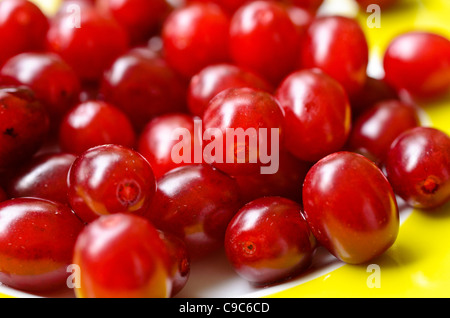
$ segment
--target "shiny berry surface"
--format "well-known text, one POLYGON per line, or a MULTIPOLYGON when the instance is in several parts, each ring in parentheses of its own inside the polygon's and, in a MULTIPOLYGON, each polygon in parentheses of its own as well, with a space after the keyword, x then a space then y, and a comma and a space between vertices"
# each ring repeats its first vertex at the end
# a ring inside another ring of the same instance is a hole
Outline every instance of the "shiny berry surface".
POLYGON ((2 87, 0 93, 0 171, 22 163, 36 153, 44 143, 47 137, 49 129, 49 118, 44 106, 36 99, 32 91, 27 88, 17 87, 2 87))
POLYGON ((63 119, 59 128, 59 145, 63 151, 79 155, 90 148, 106 144, 112 144, 121 145, 130 148, 135 147, 136 138, 136 134, 129 118, 118 108, 108 103, 101 101, 89 101, 77 105, 69 111, 63 119))
POLYGON ((240 88, 244 87, 258 89, 268 92, 273 92, 273 87, 265 79, 255 73, 239 67, 233 64, 214 64, 206 67, 191 78, 188 91, 188 103, 189 111, 193 114, 202 117, 210 102, 215 96, 226 89, 233 88, 240 88))
POLYGON ((90 149, 78 156, 70 169, 68 178, 69 194, 69 203, 76 214, 84 221, 88 223, 103 215, 118 213, 144 214, 150 206, 156 190, 156 181, 150 164, 137 152, 128 148, 117 145, 102 145, 90 149))
POLYGON ((0 203, 0 282, 10 287, 22 290, 37 292, 41 291, 60 290, 64 288, 69 274, 66 269, 72 262, 72 258, 75 242, 79 233, 84 227, 82 223, 66 205, 36 198, 16 198, 0 203))
POLYGON ((233 62, 238 65, 249 69, 264 77, 276 86, 285 76, 295 69, 300 47, 300 43, 296 31, 297 29, 284 6, 275 2, 265 1, 255 1, 245 5, 238 10, 232 17, 230 29, 230 50, 233 62))
POLYGON ((395 192, 411 206, 416 208, 425 209, 433 209, 441 206, 450 200, 450 137, 442 131, 434 128, 426 127, 418 127, 407 131, 400 135, 394 142, 388 154, 385 165, 387 176, 395 192))
POLYGON ((316 241, 304 218, 299 204, 281 197, 265 197, 253 201, 242 207, 230 223, 226 231, 225 244, 226 254, 233 268, 240 276, 256 285, 266 285, 286 280, 300 274, 310 266, 316 246, 316 241))
POLYGON ((392 40, 387 49, 384 56, 384 68, 386 75, 386 81, 395 88, 400 91, 405 91, 416 98, 430 98, 442 95, 449 91, 450 87, 450 41, 446 38, 440 35, 426 32, 413 31, 399 35, 392 40), (405 76, 405 74, 415 74, 412 76, 405 76))
POLYGON ((225 62, 229 61, 228 42, 228 38, 230 18, 222 8, 214 3, 209 2, 207 3, 190 3, 173 11, 164 22, 162 32, 162 38, 164 45, 164 51, 165 57, 170 65, 179 73, 188 78, 192 76, 208 65, 225 62))
POLYGON ((228 223, 241 206, 241 200, 237 183, 234 179, 208 165, 190 165, 171 170, 158 180, 158 187, 156 195, 146 217, 160 230, 176 235, 185 241, 190 255, 194 259, 198 259, 206 256, 222 248, 226 228, 228 223))
POLYGON ((168 269, 168 253, 165 245, 156 229, 146 219, 133 215, 119 213, 114 215, 103 216, 90 224, 80 233, 76 242, 73 261, 80 269, 80 287, 75 289, 77 297, 82 298, 166 298, 170 296, 171 284, 168 269))
POLYGON ((364 155, 378 164, 381 164, 386 158, 392 143, 399 135, 407 130, 417 127, 421 124, 417 110, 414 106, 402 102, 398 100, 387 100, 378 103, 358 117, 354 124, 349 138, 348 145, 349 149, 364 155))
POLYGON ((31 51, 41 51, 45 49, 45 44, 46 34, 49 27, 49 23, 48 19, 38 6, 30 1, 24 0, 3 0, 0 4, 0 41, 4 44, 0 53, 0 66, 10 58, 20 53, 31 51))
POLYGON ((351 107, 347 95, 341 85, 335 80, 321 71, 308 69, 294 72, 281 83, 277 90, 276 96, 285 114, 285 143, 286 149, 301 160, 314 162, 333 152, 340 150, 346 142, 351 130, 351 107))
POLYGON ((73 154, 59 152, 55 153, 51 153, 38 155, 21 167, 9 183, 7 190, 10 197, 35 197, 68 204, 68 193, 67 178, 69 169, 76 158, 73 154))
POLYGON ((303 206, 306 219, 317 241, 339 259, 349 264, 358 264, 370 261, 379 256, 392 246, 397 237, 399 229, 399 211, 395 195, 391 186, 381 170, 372 162, 363 156, 350 152, 337 152, 326 157, 317 162, 307 174, 303 187, 303 206))
POLYGON ((350 96, 362 88, 365 82, 369 56, 367 40, 363 31, 358 22, 354 19, 342 16, 326 16, 324 17, 317 17, 308 28, 307 35, 302 45, 302 51, 300 61, 302 68, 319 68, 339 82, 350 96))
POLYGON ((215 96, 204 113, 203 120, 204 129, 212 133, 211 141, 205 141, 205 161, 212 164, 219 169, 231 175, 253 174, 262 172, 261 168, 267 165, 265 156, 270 153, 273 145, 275 151, 281 149, 284 133, 284 115, 279 103, 272 94, 249 88, 230 88, 215 96), (210 148, 217 150, 210 152, 210 148), (248 137, 243 136, 248 133, 248 137))

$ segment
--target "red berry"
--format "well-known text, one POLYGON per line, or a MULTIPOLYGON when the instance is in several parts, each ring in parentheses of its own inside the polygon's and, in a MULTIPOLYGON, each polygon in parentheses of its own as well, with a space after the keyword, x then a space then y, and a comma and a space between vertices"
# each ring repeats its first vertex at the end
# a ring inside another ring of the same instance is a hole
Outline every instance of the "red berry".
POLYGON ((77 103, 81 89, 79 80, 76 74, 71 67, 56 54, 48 53, 22 53, 8 60, 0 71, 1 83, 5 85, 23 85, 28 87, 33 90, 37 99, 43 103, 50 117, 50 123, 53 128, 58 127, 60 121, 66 112, 77 103))
POLYGON ((285 79, 279 87, 276 96, 285 113, 285 147, 293 154, 301 160, 315 162, 325 156, 341 149, 345 144, 350 133, 351 125, 351 108, 347 95, 341 85, 335 80, 323 72, 316 70, 301 70, 293 73, 285 79))
POLYGON ((103 215, 118 213, 130 213, 142 215, 148 210, 156 191, 156 181, 150 165, 140 154, 133 150, 119 145, 102 145, 90 149, 78 156, 70 169, 68 178, 69 194, 69 202, 75 213, 84 221, 88 223, 103 215))
POLYGON ((268 92, 272 92, 273 88, 266 80, 252 72, 232 64, 214 64, 206 67, 192 77, 188 91, 188 106, 191 113, 197 116, 203 116, 205 111, 208 106, 211 99, 224 90, 230 88, 238 88, 247 87, 262 90, 268 92))
POLYGON ((150 120, 159 115, 175 112, 186 112, 186 95, 187 85, 161 57, 153 56, 150 52, 148 56, 133 50, 119 57, 105 73, 103 79, 100 92, 104 100, 120 108, 131 120, 136 130, 141 131, 150 120))
POLYGON ((237 183, 234 179, 208 165, 190 165, 171 170, 158 180, 158 187, 156 196, 146 216, 157 228, 165 232, 172 233, 183 239, 186 243, 189 255, 194 259, 202 258, 214 252, 223 247, 223 240, 228 223, 241 206, 241 200, 237 183))
POLYGON ((18 198, 5 201, 0 204, 0 281, 4 284, 13 288, 37 292, 61 289, 65 286, 68 275, 67 268, 72 262, 73 249, 78 235, 83 228, 83 224, 66 205, 46 200, 35 198, 18 198))
POLYGON ((432 98, 442 95, 449 91, 450 87, 450 41, 446 38, 437 34, 425 32, 414 31, 402 34, 393 39, 386 51, 384 57, 384 66, 386 81, 399 91, 405 91, 415 98, 432 98))
POLYGON ((311 12, 316 12, 320 7, 324 1, 325 0, 281 0, 285 2, 301 8, 309 10, 311 12))
POLYGON ((390 184, 382 172, 373 162, 361 155, 350 152, 337 152, 326 157, 317 162, 307 174, 303 187, 303 206, 306 219, 318 242, 339 259, 347 263, 356 264, 367 262, 384 253, 396 240, 399 229, 399 212, 395 195, 390 184))
POLYGON ((254 1, 240 8, 232 17, 230 29, 230 50, 233 61, 239 66, 247 68, 264 77, 272 83, 276 85, 286 76, 295 69, 300 47, 300 42, 297 34, 297 30, 287 11, 285 6, 274 2, 264 1, 254 1))
POLYGON ((383 163, 386 158, 392 143, 399 135, 405 131, 420 125, 420 120, 418 116, 416 108, 397 100, 386 100, 376 104, 361 115, 354 123, 348 142, 348 149, 366 156, 377 164, 383 163))
POLYGON ((393 143, 387 157, 385 165, 387 176, 395 192, 412 207, 423 209, 433 209, 441 206, 450 200, 450 137, 442 131, 431 127, 416 127, 401 134, 393 143))
POLYGON ((73 263, 79 266, 80 270, 79 281, 80 286, 74 290, 78 298, 166 298, 170 296, 171 286, 171 279, 168 271, 169 257, 166 247, 158 232, 146 219, 134 215, 118 213, 120 214, 104 216, 89 224, 80 234, 76 242, 73 263))
POLYGON ((0 53, 0 66, 10 58, 20 53, 31 51, 40 51, 45 49, 45 40, 49 25, 48 19, 35 3, 25 0, 4 0, 0 2, 0 40, 3 44, 0 53))
POLYGON ((67 178, 69 169, 76 158, 74 155, 66 153, 50 153, 38 155, 21 167, 9 183, 7 189, 10 197, 35 197, 68 204, 68 193, 67 178))
POLYGON ((220 63, 229 61, 228 43, 229 29, 229 17, 219 6, 210 2, 205 3, 191 3, 176 9, 170 14, 163 24, 162 35, 165 57, 170 65, 179 73, 188 78, 192 76, 208 65, 220 63))
POLYGON ((365 35, 361 27, 356 20, 342 16, 319 16, 311 24, 308 30, 307 35, 303 44, 300 65, 304 68, 319 68, 339 82, 350 96, 360 90, 364 85, 366 78, 366 72, 369 57, 368 46, 365 35))
POLYGON ((62 150, 68 152, 79 155, 90 148, 105 144, 116 144, 131 148, 135 147, 136 137, 133 126, 127 116, 118 108, 106 102, 92 100, 79 104, 67 113, 61 124, 59 132, 59 143, 62 150))
POLYGON ((79 13, 80 17, 80 26, 76 25, 73 13, 63 11, 53 18, 47 37, 47 43, 49 51, 56 53, 62 57, 74 70, 82 81, 90 82, 99 80, 104 72, 118 56, 126 52, 128 48, 129 42, 127 35, 123 28, 113 19, 107 16, 102 15, 92 7, 88 6, 82 6, 79 13))
POLYGON ((0 171, 14 166, 18 166, 37 152, 46 140, 49 129, 49 122, 48 115, 44 107, 35 97, 32 91, 27 88, 23 87, 18 88, 14 87, 2 87, 0 93, 0 171))
POLYGON ((203 116, 203 121, 205 132, 204 140, 207 134, 212 134, 211 141, 205 141, 204 158, 207 163, 211 163, 217 168, 231 175, 236 175, 260 173, 265 173, 262 168, 267 168, 268 173, 275 173, 278 167, 276 156, 283 142, 284 128, 284 116, 278 101, 269 93, 249 88, 230 88, 216 95, 211 101, 203 116))
POLYGON ((258 199, 247 204, 239 211, 231 221, 226 231, 225 244, 225 249, 227 257, 235 271, 243 278, 257 285, 266 285, 281 282, 300 274, 310 266, 316 247, 316 241, 303 216, 300 204, 281 197, 267 197, 258 199))

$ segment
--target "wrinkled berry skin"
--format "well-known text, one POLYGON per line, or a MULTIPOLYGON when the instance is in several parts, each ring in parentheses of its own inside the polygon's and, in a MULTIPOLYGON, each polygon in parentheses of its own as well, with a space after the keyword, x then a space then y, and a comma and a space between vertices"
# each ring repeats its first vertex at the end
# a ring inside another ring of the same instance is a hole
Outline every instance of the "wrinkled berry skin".
POLYGON ((63 288, 69 275, 67 268, 72 262, 72 258, 75 242, 84 225, 67 206, 56 202, 35 198, 16 198, 0 203, 0 281, 6 285, 17 289, 36 292, 54 290, 63 288))
POLYGON ((303 216, 299 204, 281 197, 266 197, 252 201, 240 209, 227 228, 225 240, 225 249, 228 259, 236 272, 243 278, 256 285, 267 285, 277 282, 281 282, 301 273, 310 266, 316 246, 316 241, 303 216))
POLYGON ((188 252, 193 259, 199 259, 214 252, 223 247, 223 240, 228 223, 241 206, 241 200, 237 183, 234 179, 208 165, 188 165, 170 171, 158 180, 158 189, 151 207, 145 216, 159 229, 165 232, 172 233, 183 239, 187 243, 188 252))
POLYGON ((450 200, 450 137, 445 133, 438 129, 427 127, 417 127, 401 134, 393 143, 387 157, 385 165, 387 176, 395 192, 411 206, 420 209, 434 209, 441 206, 450 200))
POLYGON ((156 181, 151 166, 142 155, 131 149, 118 145, 102 145, 89 149, 77 157, 70 169, 68 177, 69 197, 69 203, 73 210, 84 222, 89 223, 103 215, 118 213, 144 214, 150 206, 156 190, 156 181))
POLYGON ((367 262, 384 253, 396 240, 399 229, 399 212, 395 195, 391 186, 381 170, 371 161, 365 157, 355 153, 342 151, 330 155, 320 160, 311 168, 306 177, 303 187, 303 208, 306 219, 317 241, 339 259, 344 262, 352 264, 359 264, 367 262))
POLYGON ((44 143, 48 134, 50 124, 48 114, 43 105, 35 97, 32 91, 24 87, 5 87, 0 89, 0 171, 19 165, 36 153, 44 143))

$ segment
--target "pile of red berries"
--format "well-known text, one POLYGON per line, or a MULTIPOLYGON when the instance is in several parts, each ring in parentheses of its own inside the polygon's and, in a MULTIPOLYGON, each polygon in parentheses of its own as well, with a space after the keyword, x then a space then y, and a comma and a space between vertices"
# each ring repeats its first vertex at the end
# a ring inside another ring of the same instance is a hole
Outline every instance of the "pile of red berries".
MULTIPOLYGON (((223 249, 236 273, 258 287, 279 283, 302 274, 310 266, 319 245, 343 262, 359 264, 374 260, 392 246, 399 233, 399 198, 414 209, 435 210, 450 200, 450 137, 440 130, 422 125, 416 101, 444 96, 450 89, 450 40, 429 32, 408 32, 393 39, 384 56, 384 78, 368 77, 369 48, 362 28, 354 18, 316 14, 322 0, 247 1, 243 0, 167 2, 163 0, 66 0, 54 16, 46 16, 34 3, 24 0, 4 0, 0 2, 0 171, 0 282, 15 289, 38 292, 65 288, 70 281, 77 297, 174 297, 186 284, 195 261, 223 249), (265 147, 250 145, 250 140, 226 142, 222 133, 231 129, 270 131, 265 147), (274 173, 262 174, 260 169, 267 166, 267 149, 277 161, 274 173), (219 161, 220 152, 240 161, 219 161), (215 144, 214 158, 201 156, 215 144), (174 130, 186 132, 181 139, 173 139, 174 130), (174 148, 183 160, 174 160, 174 148)), ((369 1, 387 8, 395 1, 369 1)))

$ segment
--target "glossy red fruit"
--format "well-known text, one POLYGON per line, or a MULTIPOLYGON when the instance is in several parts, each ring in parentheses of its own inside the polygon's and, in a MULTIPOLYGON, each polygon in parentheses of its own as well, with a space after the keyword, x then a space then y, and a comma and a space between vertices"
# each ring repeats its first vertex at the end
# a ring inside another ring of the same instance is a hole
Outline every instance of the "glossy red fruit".
POLYGON ((229 61, 229 48, 228 44, 229 30, 229 18, 225 11, 219 6, 211 2, 205 3, 191 3, 176 9, 170 14, 163 24, 162 37, 165 57, 170 65, 178 72, 187 78, 189 78, 208 65, 220 63, 229 61))
POLYGON ((311 163, 302 161, 285 151, 281 151, 279 158, 279 170, 274 174, 262 174, 240 175, 234 177, 239 185, 241 194, 243 198, 244 202, 249 202, 265 196, 280 196, 294 201, 298 203, 302 203, 302 191, 301 186, 308 171, 312 165, 311 163))
POLYGON ((243 278, 257 285, 267 285, 284 281, 300 274, 310 266, 316 247, 316 241, 303 216, 300 204, 281 197, 265 197, 253 201, 243 206, 231 221, 226 231, 225 242, 225 249, 228 260, 235 271, 243 278))
POLYGON ((83 224, 66 205, 36 198, 18 198, 5 201, 0 204, 0 281, 10 287, 22 290, 38 292, 60 289, 64 288, 69 275, 67 268, 72 262, 73 249, 78 235, 83 228, 83 224))
POLYGON ((45 40, 49 25, 48 19, 42 11, 33 2, 25 0, 4 0, 0 2, 0 40, 3 44, 0 53, 0 66, 10 58, 20 53, 31 51, 40 51, 45 49, 45 40))
POLYGON ((380 165, 385 161, 391 145, 398 136, 405 131, 416 127, 420 125, 420 121, 417 110, 414 106, 404 103, 398 100, 386 100, 376 104, 361 115, 354 123, 347 145, 349 150, 360 153, 380 165))
POLYGON ((212 98, 213 98, 218 94, 228 88, 239 88, 246 87, 260 90, 272 93, 273 91, 272 85, 268 83, 265 79, 252 72, 232 64, 214 64, 206 67, 191 78, 188 90, 188 107, 191 113, 197 116, 202 117, 212 98))
POLYGON ((81 86, 78 77, 72 68, 56 54, 43 52, 45 53, 22 53, 8 60, 0 71, 0 80, 3 85, 23 85, 28 87, 34 92, 37 99, 43 103, 50 117, 51 126, 55 128, 58 127, 60 121, 66 112, 77 103, 81 90, 81 86))
POLYGON ((241 199, 237 183, 232 178, 208 165, 190 165, 171 170, 158 180, 158 189, 151 207, 147 212, 146 217, 160 230, 176 235, 185 241, 190 256, 194 259, 198 259, 208 255, 222 248, 226 228, 228 223, 241 206, 241 199))
POLYGON ((395 192, 412 207, 423 209, 433 209, 441 206, 450 200, 450 137, 442 131, 431 127, 416 127, 401 134, 393 143, 386 160, 385 166, 386 170, 386 174, 395 192))
POLYGON ((314 162, 333 152, 340 150, 346 142, 351 130, 351 108, 347 95, 341 85, 335 80, 326 74, 318 70, 311 70, 307 69, 294 72, 283 81, 278 88, 276 96, 285 113, 285 146, 287 150, 303 161, 314 162))
POLYGON ((233 176, 245 174, 266 173, 276 173, 277 161, 277 155, 283 144, 284 128, 284 117, 283 112, 278 102, 273 95, 262 91, 249 88, 230 88, 220 93, 212 99, 203 117, 203 124, 205 131, 204 138, 205 142, 204 155, 205 162, 210 163, 219 169, 233 176))
POLYGON ((156 191, 156 181, 151 166, 142 155, 131 149, 117 145, 102 145, 90 149, 78 156, 70 169, 68 178, 69 196, 69 201, 73 210, 84 222, 89 223, 103 215, 118 213, 130 213, 142 215, 148 210, 156 191))
POLYGON ((294 5, 287 5, 286 9, 292 21, 296 27, 300 41, 302 41, 304 36, 305 36, 310 24, 314 21, 315 17, 315 14, 307 9, 294 5))
POLYGON ((78 155, 93 147, 106 144, 112 144, 121 145, 132 149, 135 145, 136 139, 136 134, 129 118, 119 109, 113 105, 105 102, 93 100, 79 104, 67 113, 60 126, 59 135, 59 145, 63 151, 72 153, 78 155))
POLYGON ((184 288, 188 281, 190 276, 191 266, 191 261, 190 256, 187 249, 186 243, 182 239, 175 235, 170 233, 166 233, 159 231, 161 238, 165 244, 169 255, 171 267, 170 274, 172 282, 172 287, 170 297, 174 297, 184 288))
POLYGON ((74 70, 82 81, 90 82, 99 80, 105 71, 117 57, 126 52, 129 46, 129 40, 125 31, 115 20, 107 16, 101 14, 91 6, 81 6, 79 11, 74 13, 62 11, 52 19, 51 25, 47 37, 47 42, 48 50, 61 56, 74 70), (79 21, 73 17, 75 13, 79 15, 79 21))
POLYGON ((9 196, 13 198, 18 197, 35 197, 68 204, 68 193, 67 178, 69 169, 76 158, 75 155, 67 153, 49 153, 36 156, 20 168, 9 183, 7 188, 9 196))
POLYGON ((297 34, 297 30, 286 9, 283 5, 274 2, 266 1, 254 1, 240 8, 232 17, 230 29, 230 50, 233 62, 240 66, 249 69, 262 76, 275 85, 276 85, 286 76, 295 69, 300 47, 300 42, 297 34))
POLYGON ((80 287, 75 289, 77 298, 165 298, 169 297, 171 289, 170 275, 168 271, 169 257, 165 244, 161 239, 158 231, 145 219, 134 215, 118 213, 120 214, 104 216, 89 224, 80 234, 76 242, 73 263, 79 266, 80 270, 79 281, 80 287))
POLYGON ((311 24, 309 28, 305 39, 303 43, 300 61, 301 68, 319 68, 339 82, 350 96, 358 91, 364 86, 369 54, 367 41, 364 33, 361 27, 355 19, 342 16, 322 16, 316 18, 311 24))
POLYGON ((440 35, 428 32, 412 31, 400 35, 393 39, 389 45, 384 56, 384 66, 386 81, 399 91, 405 91, 415 98, 432 98, 444 94, 450 90, 450 40, 440 35), (410 76, 405 76, 405 74, 413 74, 410 76))
POLYGON ((331 154, 315 164, 307 174, 303 187, 303 206, 306 219, 318 242, 326 248, 339 259, 347 263, 358 264, 370 261, 384 253, 396 240, 399 229, 399 212, 396 198, 391 186, 381 170, 370 160, 359 154, 344 151, 331 154))
POLYGON ((111 15, 127 32, 132 45, 136 45, 144 43, 149 40, 151 36, 157 32, 170 9, 169 3, 165 0, 154 0, 150 1, 146 0, 97 0, 97 6, 102 14, 111 15))
POLYGON ((16 166, 28 159, 39 150, 46 140, 49 129, 49 122, 48 115, 44 107, 35 97, 32 91, 24 87, 2 87, 0 93, 0 171, 16 166))
POLYGON ((320 7, 324 1, 325 0, 282 0, 282 1, 295 6, 305 9, 310 10, 308 11, 313 12, 315 13, 320 7))
POLYGON ((139 137, 137 149, 148 161, 151 165, 157 180, 167 172, 175 168, 186 165, 203 162, 201 157, 196 163, 195 152, 195 146, 202 150, 202 133, 201 128, 196 128, 194 121, 196 118, 188 114, 176 113, 173 113, 159 116, 150 121, 143 130, 139 137))
POLYGON ((100 92, 104 100, 120 108, 131 120, 136 130, 141 131, 150 120, 159 115, 175 112, 183 112, 187 111, 186 100, 187 83, 179 77, 163 58, 156 56, 148 55, 132 50, 118 58, 109 69, 105 72, 101 87, 100 92))

